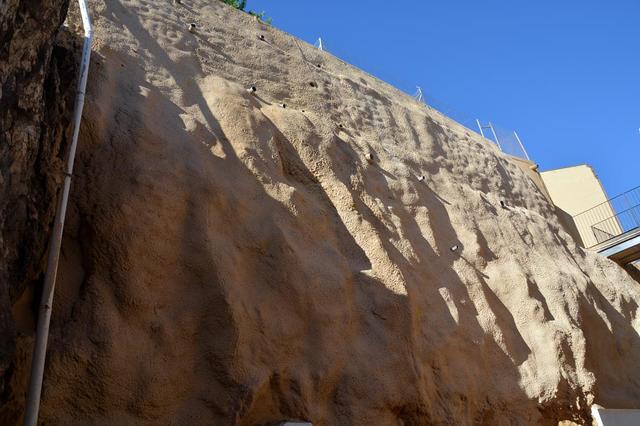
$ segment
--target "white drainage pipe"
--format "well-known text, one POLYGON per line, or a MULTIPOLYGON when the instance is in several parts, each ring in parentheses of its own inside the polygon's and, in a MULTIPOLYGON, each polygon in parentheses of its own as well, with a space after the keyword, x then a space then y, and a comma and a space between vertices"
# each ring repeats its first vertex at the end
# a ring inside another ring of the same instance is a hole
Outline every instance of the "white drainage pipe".
POLYGON ((36 426, 38 417, 49 329, 55 284, 69 193, 84 102, 90 59, 93 32, 87 6, 86 0, 78 0, 84 29, 84 40, 80 70, 74 109, 72 142, 69 148, 65 172, 64 183, 56 214, 50 239, 47 267, 42 297, 38 315, 37 331, 33 354, 31 376, 24 422, 25 426, 36 426))

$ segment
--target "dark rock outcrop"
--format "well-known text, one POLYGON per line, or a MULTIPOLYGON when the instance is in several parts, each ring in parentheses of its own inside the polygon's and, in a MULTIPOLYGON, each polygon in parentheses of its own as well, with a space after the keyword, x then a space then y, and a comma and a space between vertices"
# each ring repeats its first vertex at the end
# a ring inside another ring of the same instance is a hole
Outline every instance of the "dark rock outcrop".
POLYGON ((50 225, 54 215, 57 190, 59 186, 67 132, 73 101, 73 87, 75 71, 74 59, 67 49, 53 45, 67 11, 69 0, 9 0, 0 3, 0 392, 6 394, 5 384, 10 372, 15 347, 16 329, 11 307, 29 285, 36 283, 41 279, 50 225))

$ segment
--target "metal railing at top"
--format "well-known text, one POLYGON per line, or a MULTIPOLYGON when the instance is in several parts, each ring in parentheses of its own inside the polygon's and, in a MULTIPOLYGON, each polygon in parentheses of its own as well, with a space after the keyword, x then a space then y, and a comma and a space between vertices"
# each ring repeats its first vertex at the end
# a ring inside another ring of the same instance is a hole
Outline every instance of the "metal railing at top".
POLYGON ((490 122, 486 125, 482 125, 481 122, 477 118, 476 122, 482 136, 493 142, 499 147, 501 151, 509 155, 523 159, 530 160, 530 158, 526 149, 516 131, 502 129, 497 127, 490 122))
POLYGON ((585 247, 591 247, 609 240, 632 230, 640 227, 640 186, 639 186, 606 201, 583 212, 573 216, 574 221, 582 239, 585 247))
POLYGON ((472 118, 456 109, 444 102, 429 95, 425 95, 421 87, 418 86, 414 98, 419 102, 423 103, 429 107, 436 110, 470 130, 483 137, 484 139, 497 145, 500 150, 508 155, 528 160, 530 159, 529 155, 522 141, 517 133, 512 130, 507 130, 494 125, 491 121, 486 124, 481 124, 479 119, 472 118))

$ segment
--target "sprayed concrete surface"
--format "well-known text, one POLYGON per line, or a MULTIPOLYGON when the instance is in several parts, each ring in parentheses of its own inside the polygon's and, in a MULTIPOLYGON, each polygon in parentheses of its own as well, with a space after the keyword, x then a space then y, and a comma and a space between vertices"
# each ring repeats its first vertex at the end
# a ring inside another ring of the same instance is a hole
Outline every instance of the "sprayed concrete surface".
MULTIPOLYGON (((639 286, 616 264, 579 248, 561 226, 551 204, 518 166, 470 131, 367 74, 216 1, 184 1, 106 0, 92 2, 96 39, 57 293, 41 418, 51 424, 274 424, 286 420, 311 421, 315 425, 360 424, 553 424, 563 420, 589 422, 592 402, 616 409, 640 406, 639 286)), ((20 338, 22 361, 12 380, 15 390, 26 384, 31 336, 20 338)))

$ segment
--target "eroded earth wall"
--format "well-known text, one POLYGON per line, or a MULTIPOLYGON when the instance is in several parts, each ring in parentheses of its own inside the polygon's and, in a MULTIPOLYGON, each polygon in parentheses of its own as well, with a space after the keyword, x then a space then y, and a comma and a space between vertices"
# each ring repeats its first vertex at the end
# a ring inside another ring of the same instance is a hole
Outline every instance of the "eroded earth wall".
MULTIPOLYGON (((640 404, 639 286, 616 264, 580 248, 561 226, 551 204, 524 171, 474 133, 358 69, 216 1, 105 0, 90 3, 97 32, 55 304, 41 418, 50 424, 273 424, 286 419, 310 420, 316 425, 369 424, 552 424, 563 419, 589 423, 589 406, 630 407, 640 404)), ((31 336, 19 336, 10 402, 0 412, 15 419, 26 384, 31 336)))

